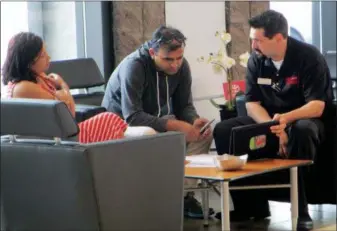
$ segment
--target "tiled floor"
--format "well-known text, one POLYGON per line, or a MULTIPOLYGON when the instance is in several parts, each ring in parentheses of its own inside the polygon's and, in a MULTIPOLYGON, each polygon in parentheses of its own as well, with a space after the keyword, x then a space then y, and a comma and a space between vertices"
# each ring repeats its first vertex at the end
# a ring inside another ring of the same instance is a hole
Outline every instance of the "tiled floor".
MULTIPOLYGON (((263 221, 255 222, 251 221, 243 222, 231 223, 231 231, 266 230, 271 230, 276 231, 287 230, 291 230, 291 221, 290 204, 271 201, 270 204, 271 212, 272 216, 267 219, 263 221)), ((326 228, 322 230, 336 230, 336 205, 309 205, 309 212, 311 216, 314 221, 314 230, 326 228)), ((203 220, 185 219, 184 224, 184 231, 217 231, 221 230, 221 223, 214 217, 210 222, 209 227, 203 227, 203 220)), ((210 207, 213 207, 216 211, 220 211, 220 197, 213 192, 210 192, 210 207)))

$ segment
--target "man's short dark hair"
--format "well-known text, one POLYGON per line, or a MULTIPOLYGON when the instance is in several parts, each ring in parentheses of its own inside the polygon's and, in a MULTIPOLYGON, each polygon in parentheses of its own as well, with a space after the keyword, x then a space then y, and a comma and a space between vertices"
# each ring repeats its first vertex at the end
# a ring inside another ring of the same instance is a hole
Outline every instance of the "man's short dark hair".
POLYGON ((265 34, 264 35, 270 39, 272 38, 278 33, 282 34, 284 38, 288 38, 288 23, 284 15, 276 11, 272 10, 268 10, 250 19, 249 22, 250 27, 251 27, 255 29, 264 29, 265 34))
POLYGON ((175 28, 162 25, 153 32, 152 38, 149 43, 149 46, 155 50, 156 52, 160 49, 158 48, 163 48, 169 52, 174 51, 180 48, 185 45, 186 37, 179 30, 175 28))

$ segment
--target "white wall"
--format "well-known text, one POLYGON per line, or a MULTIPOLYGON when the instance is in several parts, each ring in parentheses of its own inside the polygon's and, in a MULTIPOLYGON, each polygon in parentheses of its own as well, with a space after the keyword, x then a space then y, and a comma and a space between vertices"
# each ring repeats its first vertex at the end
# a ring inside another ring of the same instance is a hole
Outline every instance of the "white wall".
POLYGON ((200 115, 209 119, 213 119, 220 120, 219 111, 206 100, 201 100, 199 99, 211 96, 223 94, 222 85, 226 77, 214 73, 210 65, 198 62, 197 58, 203 55, 206 56, 211 52, 216 52, 219 48, 219 41, 215 36, 216 31, 225 29, 225 2, 166 2, 165 4, 166 24, 180 29, 187 38, 187 43, 185 51, 185 56, 190 64, 193 79, 192 90, 193 96, 195 99, 195 105, 200 115))

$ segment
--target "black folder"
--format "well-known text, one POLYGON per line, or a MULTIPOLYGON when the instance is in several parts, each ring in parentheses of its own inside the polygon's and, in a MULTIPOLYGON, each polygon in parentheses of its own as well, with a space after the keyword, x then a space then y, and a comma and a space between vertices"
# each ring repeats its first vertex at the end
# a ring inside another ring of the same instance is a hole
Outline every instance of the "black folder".
POLYGON ((232 128, 230 140, 230 147, 229 149, 230 153, 228 154, 239 155, 246 154, 250 152, 252 150, 250 144, 252 142, 252 138, 256 138, 265 139, 265 145, 268 145, 268 137, 272 136, 276 136, 271 132, 270 128, 271 126, 278 125, 280 123, 277 121, 270 121, 266 122, 257 124, 245 125, 232 128))

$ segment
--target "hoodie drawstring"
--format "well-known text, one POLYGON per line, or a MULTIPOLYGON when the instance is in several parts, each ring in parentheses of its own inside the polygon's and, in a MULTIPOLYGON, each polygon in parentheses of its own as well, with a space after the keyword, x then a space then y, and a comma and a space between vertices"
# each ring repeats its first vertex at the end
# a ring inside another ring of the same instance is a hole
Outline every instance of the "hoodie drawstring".
MULTIPOLYGON (((160 117, 161 113, 160 100, 159 83, 159 76, 158 72, 156 72, 157 82, 157 100, 158 112, 157 117, 160 117)), ((167 115, 170 115, 170 111, 169 94, 169 89, 168 78, 166 75, 166 96, 168 111, 167 115)))

